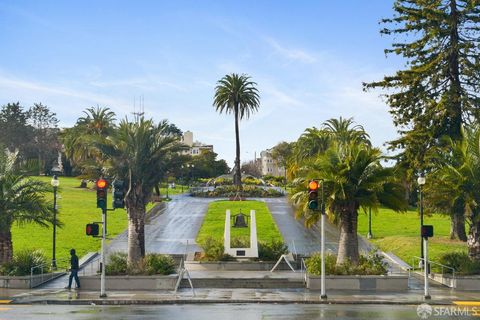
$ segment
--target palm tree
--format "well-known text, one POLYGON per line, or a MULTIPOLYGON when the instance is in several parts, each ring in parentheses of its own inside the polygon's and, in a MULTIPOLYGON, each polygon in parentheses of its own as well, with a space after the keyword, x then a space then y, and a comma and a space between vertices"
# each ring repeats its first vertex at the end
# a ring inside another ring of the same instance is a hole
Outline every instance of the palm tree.
MULTIPOLYGON (((352 142, 347 145, 334 142, 325 153, 303 167, 304 177, 303 181, 310 179, 320 179, 324 181, 326 208, 332 219, 340 224, 340 235, 337 264, 342 264, 348 260, 355 264, 359 262, 359 256, 357 230, 358 214, 359 209, 371 208, 375 211, 382 205, 398 211, 406 210, 407 205, 404 199, 402 186, 394 182, 394 172, 392 168, 385 168, 380 165, 380 161, 383 157, 379 149, 352 142)), ((321 212, 308 209, 308 196, 305 191, 305 184, 303 183, 303 190, 295 194, 292 198, 296 203, 301 205, 300 215, 304 217, 307 227, 317 223, 321 216, 321 212)))
POLYGON ((75 126, 71 128, 64 129, 61 134, 62 139, 65 149, 65 153, 68 160, 73 164, 82 168, 83 174, 92 177, 97 177, 101 173, 102 161, 102 154, 91 146, 99 140, 104 140, 115 128, 115 114, 108 108, 102 108, 97 106, 96 108, 89 108, 84 111, 84 116, 79 118, 75 126))
POLYGON ((16 153, 10 153, 6 150, 2 149, 0 151, 0 265, 11 261, 13 256, 13 247, 11 231, 11 227, 15 222, 20 224, 33 222, 43 226, 48 226, 49 223, 53 221, 53 206, 45 199, 44 195, 49 189, 48 185, 39 181, 30 179, 20 174, 15 166, 16 158, 16 153))
POLYGON ((179 136, 170 132, 168 122, 164 120, 157 124, 150 120, 146 120, 142 117, 134 122, 129 122, 128 119, 122 120, 118 128, 105 141, 96 143, 96 147, 104 154, 107 160, 105 170, 108 175, 118 178, 128 183, 128 190, 126 194, 125 201, 128 217, 128 264, 133 265, 145 255, 145 233, 144 235, 146 206, 150 200, 154 188, 163 178, 165 170, 165 164, 181 150, 181 146, 179 136))
POLYGON ((425 192, 427 203, 434 210, 449 214, 452 219, 457 219, 457 230, 451 230, 458 233, 459 238, 463 237, 465 232, 465 227, 464 222, 466 218, 470 226, 469 235, 466 238, 469 251, 469 256, 473 259, 480 261, 480 196, 478 192, 480 188, 480 128, 478 125, 470 128, 462 128, 462 137, 459 141, 449 138, 445 138, 449 151, 445 157, 438 170, 432 173, 427 181, 425 192))
POLYGON ((256 87, 256 83, 251 81, 249 76, 232 73, 231 75, 226 75, 218 81, 216 85, 213 105, 219 113, 225 112, 226 114, 230 113, 234 113, 235 122, 236 154, 233 181, 240 191, 241 189, 240 151, 239 121, 245 118, 248 119, 251 114, 252 113, 258 110, 260 104, 258 91, 256 87))

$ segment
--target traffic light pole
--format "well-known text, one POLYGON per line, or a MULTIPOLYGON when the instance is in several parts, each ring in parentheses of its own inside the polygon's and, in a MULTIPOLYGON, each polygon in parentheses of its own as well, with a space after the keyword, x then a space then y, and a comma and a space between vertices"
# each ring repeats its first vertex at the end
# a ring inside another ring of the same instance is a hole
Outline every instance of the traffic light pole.
POLYGON ((327 299, 327 296, 325 290, 326 285, 325 284, 325 215, 324 194, 324 182, 325 181, 321 180, 321 233, 321 299, 327 299))
POLYGON ((102 208, 102 231, 101 252, 101 288, 100 297, 102 298, 108 296, 106 295, 105 284, 105 253, 106 233, 106 219, 107 211, 105 207, 103 210, 102 208))

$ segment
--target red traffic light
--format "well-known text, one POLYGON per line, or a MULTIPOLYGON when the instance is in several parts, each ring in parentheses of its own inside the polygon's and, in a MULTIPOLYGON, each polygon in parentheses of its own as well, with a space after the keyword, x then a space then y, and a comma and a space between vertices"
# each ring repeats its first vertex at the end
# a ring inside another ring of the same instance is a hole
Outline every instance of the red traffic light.
POLYGON ((97 223, 93 223, 91 224, 87 224, 86 227, 86 235, 91 236, 98 236, 99 234, 99 225, 97 223))
POLYGON ((107 187, 108 186, 108 182, 104 179, 101 178, 96 181, 96 185, 97 189, 103 189, 107 187))

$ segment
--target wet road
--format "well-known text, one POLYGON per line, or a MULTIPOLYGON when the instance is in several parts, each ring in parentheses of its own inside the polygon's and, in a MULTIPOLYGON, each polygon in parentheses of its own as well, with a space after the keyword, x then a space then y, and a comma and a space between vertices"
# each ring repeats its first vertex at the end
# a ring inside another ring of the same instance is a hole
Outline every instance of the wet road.
MULTIPOLYGON (((205 216, 209 203, 218 199, 197 198, 179 194, 158 211, 149 221, 146 226, 146 251, 168 254, 181 254, 199 251, 199 247, 194 241, 205 216)), ((294 212, 286 197, 253 200, 265 201, 281 233, 291 252, 306 255, 320 250, 320 231, 318 226, 314 226, 310 229, 305 228, 302 221, 294 219, 294 212)), ((326 250, 333 252, 337 252, 339 234, 338 229, 327 221, 326 228, 326 250)), ((110 242, 108 252, 127 251, 127 231, 110 242)), ((360 238, 359 243, 361 251, 369 251, 370 247, 369 243, 360 238)))
MULTIPOLYGON (((214 201, 214 199, 197 198, 184 195, 172 196, 172 201, 169 202, 155 214, 149 218, 145 228, 145 235, 146 251, 151 252, 167 254, 183 254, 186 252, 193 252, 201 250, 196 244, 195 239, 207 210, 209 202, 214 201)), ((126 231, 111 241, 108 250, 110 252, 122 251, 127 252, 127 233, 126 231)))
MULTIPOLYGON (((52 305, 46 306, 40 305, 0 306, 0 319, 69 319, 73 320, 78 319, 86 320, 101 319, 113 320, 126 319, 179 319, 211 320, 216 319, 240 319, 244 320, 257 319, 267 320, 298 319, 298 320, 313 319, 413 319, 417 320, 421 318, 417 314, 417 305, 408 306, 388 305, 319 305, 297 304, 278 305, 264 304, 195 304, 193 305, 170 305, 140 306, 136 305, 124 306, 70 306, 52 305)), ((470 315, 430 317, 430 319, 474 319, 472 311, 470 315)))

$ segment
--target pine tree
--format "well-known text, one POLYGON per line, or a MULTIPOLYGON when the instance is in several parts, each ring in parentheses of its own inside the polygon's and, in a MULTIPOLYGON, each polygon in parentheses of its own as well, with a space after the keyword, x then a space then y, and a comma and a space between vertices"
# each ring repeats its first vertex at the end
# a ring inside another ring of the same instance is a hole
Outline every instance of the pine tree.
POLYGON ((386 27, 379 32, 384 35, 395 36, 391 48, 385 50, 386 55, 393 54, 401 56, 406 60, 405 69, 397 71, 394 75, 384 77, 380 82, 364 83, 364 89, 379 88, 386 90, 385 98, 400 136, 398 139, 390 142, 391 149, 402 151, 397 157, 401 166, 405 168, 411 183, 416 172, 429 171, 434 165, 434 155, 441 145, 443 135, 455 140, 460 139, 462 125, 478 122, 480 114, 480 0, 396 0, 394 4, 394 18, 380 20, 386 27))
POLYGON ((386 101, 390 108, 394 123, 399 130, 400 138, 391 142, 392 149, 404 149, 403 159, 424 169, 428 166, 425 158, 431 148, 437 146, 440 137, 446 135, 454 139, 460 138, 462 124, 478 121, 480 114, 480 25, 480 0, 397 0, 394 4, 395 13, 393 18, 381 20, 386 26, 380 33, 384 35, 394 35, 396 40, 390 49, 385 50, 385 54, 395 54, 406 58, 406 69, 397 71, 394 76, 385 76, 383 80, 364 84, 365 89, 380 87, 387 90, 386 101))

